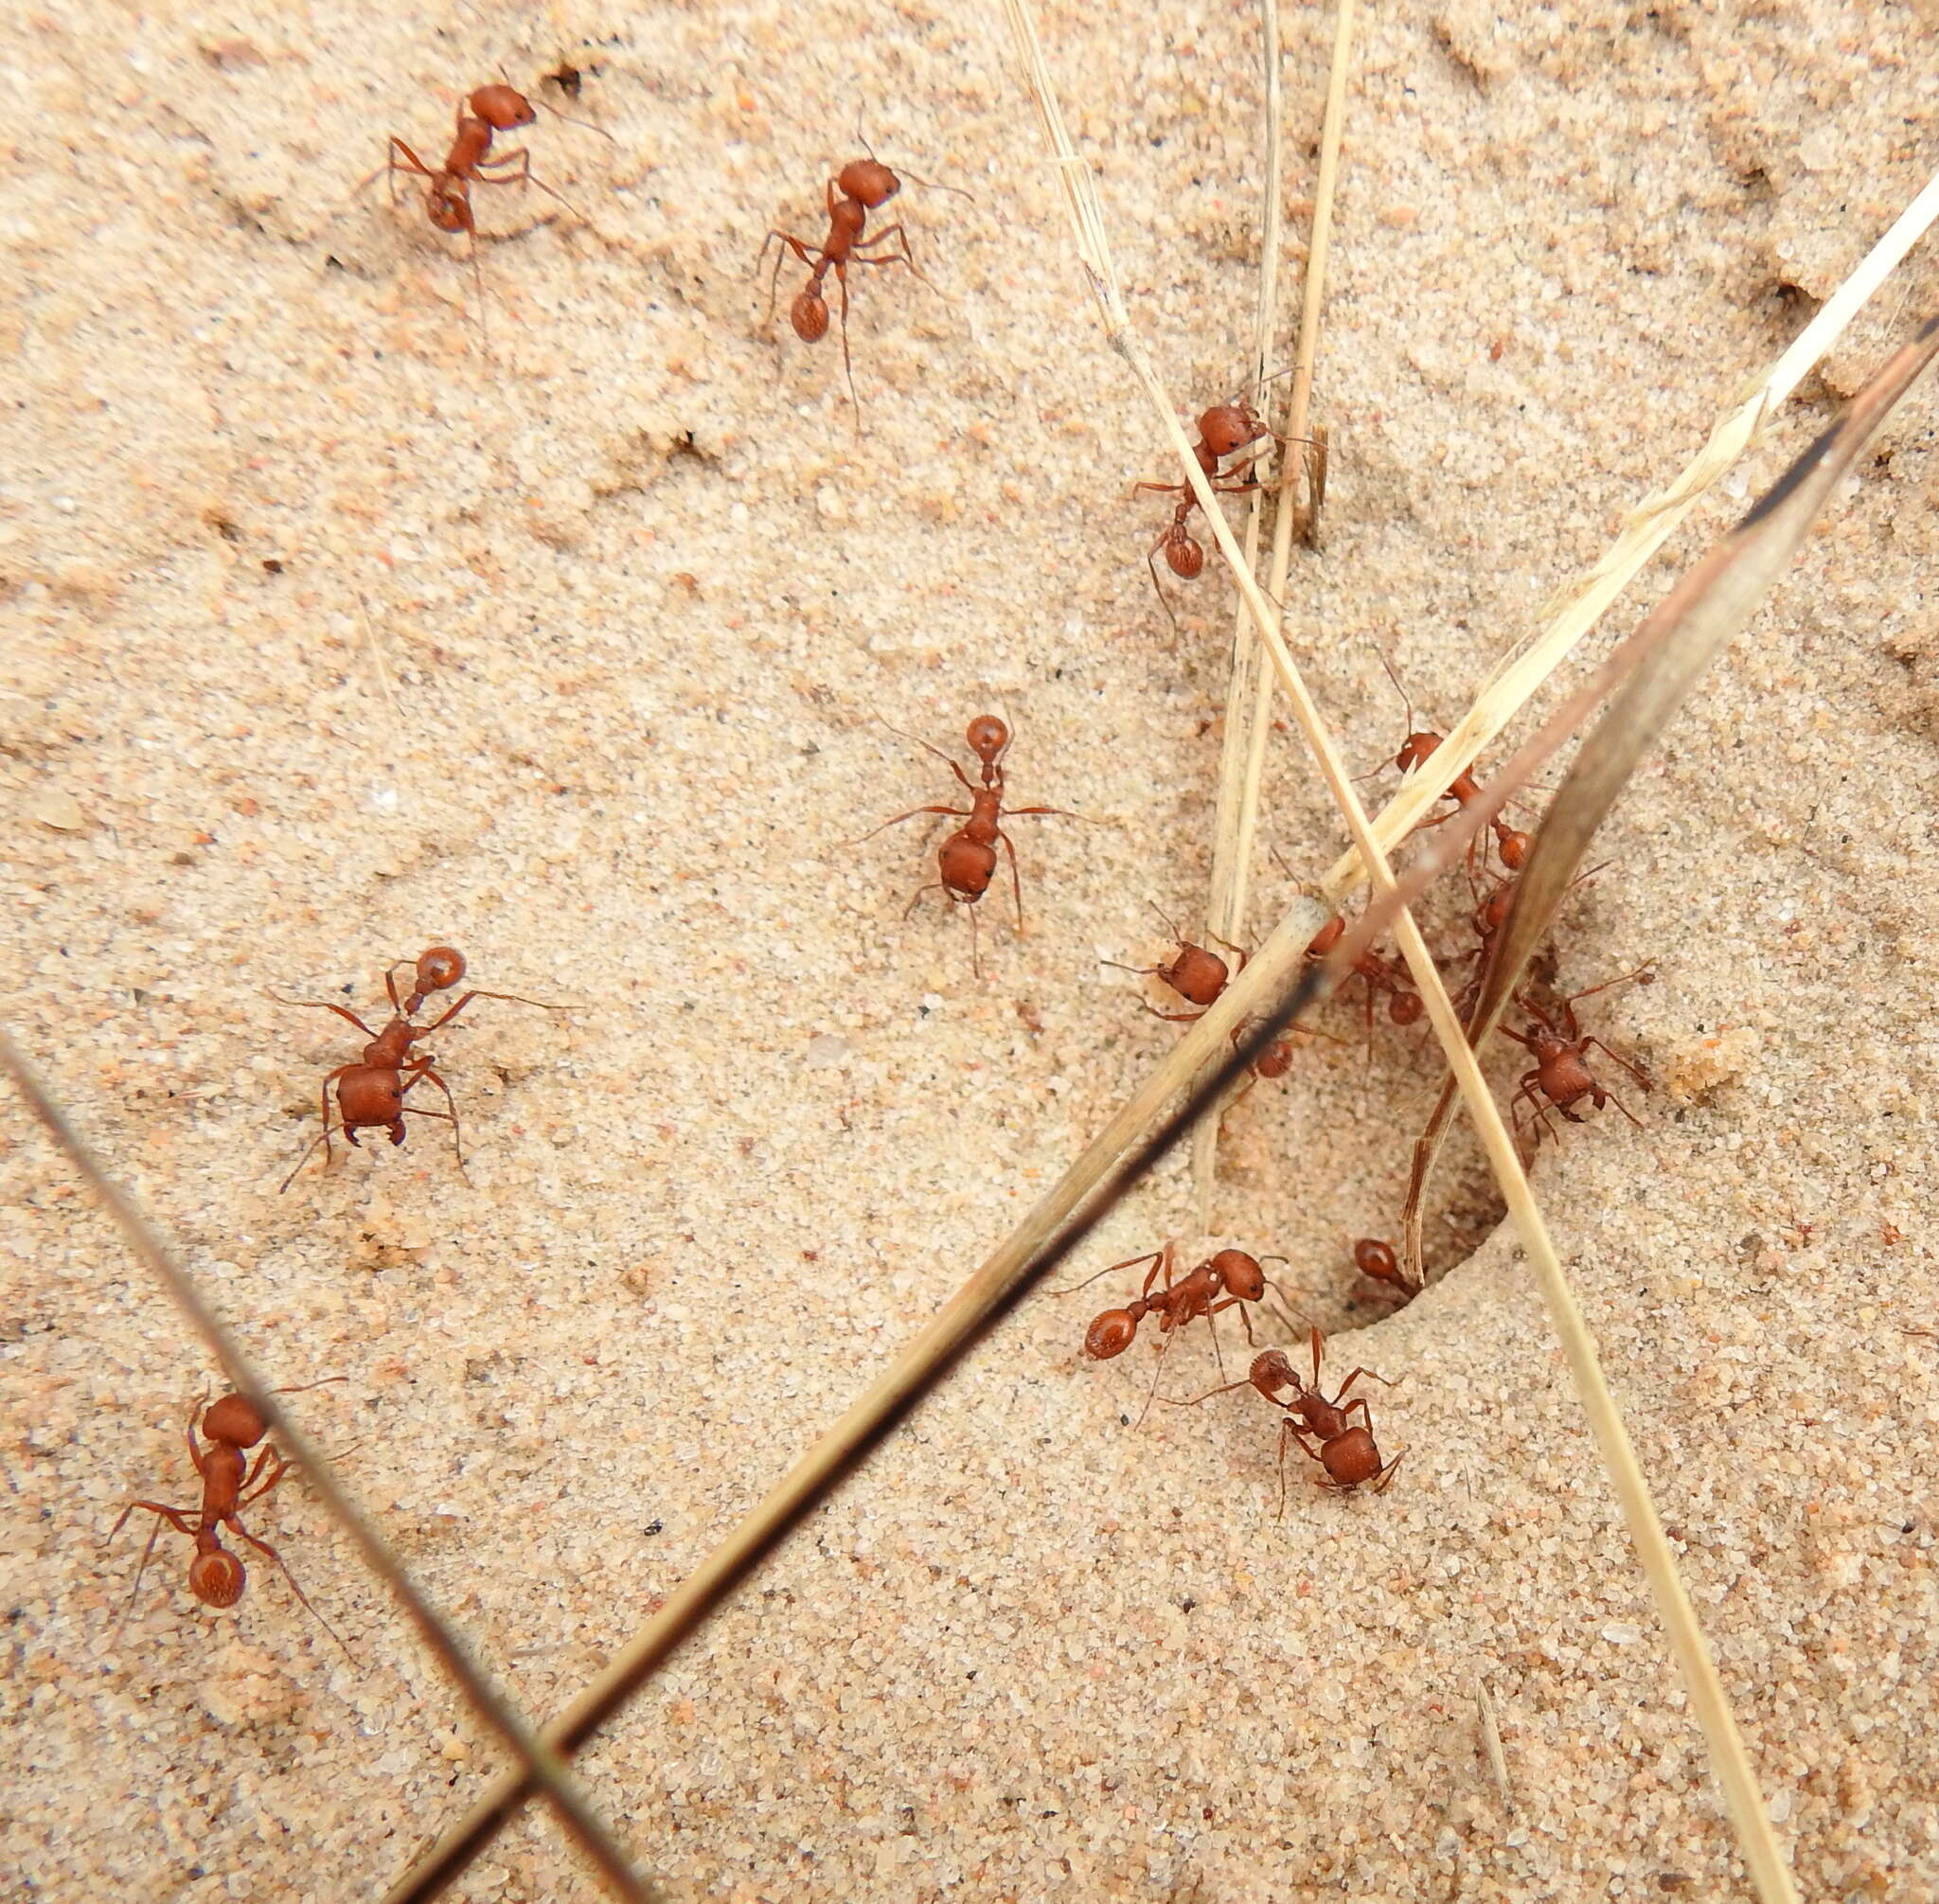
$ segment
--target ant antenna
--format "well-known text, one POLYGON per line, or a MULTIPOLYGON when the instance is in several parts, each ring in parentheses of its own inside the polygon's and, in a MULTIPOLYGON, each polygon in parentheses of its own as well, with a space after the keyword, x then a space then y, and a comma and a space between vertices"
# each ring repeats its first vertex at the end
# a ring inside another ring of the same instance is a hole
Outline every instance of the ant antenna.
MULTIPOLYGON (((927 188, 951 192, 974 203, 974 196, 968 191, 916 173, 906 167, 898 167, 900 175, 927 188)), ((859 112, 854 134, 871 161, 881 164, 875 151, 863 133, 862 116, 859 112)))
MULTIPOLYGON (((529 101, 561 121, 608 138, 610 143, 618 144, 614 134, 596 124, 565 115, 542 98, 530 97, 529 101)), ((512 84, 507 70, 501 62, 497 69, 507 85, 512 84)), ((538 84, 543 84, 545 80, 556 78, 553 74, 543 75, 538 84)))

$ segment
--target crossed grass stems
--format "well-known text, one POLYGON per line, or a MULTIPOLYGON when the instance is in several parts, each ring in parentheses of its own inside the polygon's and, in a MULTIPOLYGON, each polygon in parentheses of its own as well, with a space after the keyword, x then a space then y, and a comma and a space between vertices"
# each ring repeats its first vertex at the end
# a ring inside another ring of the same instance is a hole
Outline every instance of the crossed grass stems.
MULTIPOLYGON (((564 1756, 614 1714, 808 1512, 845 1479, 975 1343, 1062 1261, 1150 1167, 1209 1112, 1258 1055, 1337 983, 1356 954, 1391 927, 1410 961, 1456 1077, 1485 1130, 1490 1114, 1501 1144, 1486 1144, 1514 1216, 1547 1240, 1499 1118, 1406 909, 1615 687, 1629 685, 1596 738, 1612 744, 1585 751, 1554 806, 1522 888, 1558 899, 1601 814, 1708 660, 1748 615, 1863 443, 1939 347, 1939 322, 1928 326, 1823 437, 1607 663, 1490 779, 1487 794, 1442 829, 1442 839, 1397 882, 1383 855, 1434 804, 1445 777, 1465 768, 1521 707, 1820 358, 1939 210, 1935 179, 1767 376, 1719 422, 1704 450, 1668 489, 1640 506, 1605 561, 1564 600, 1542 634, 1501 668, 1444 743, 1432 774, 1408 780, 1374 824, 1361 810, 1223 516, 1205 496, 1209 525, 1357 841, 1321 886, 1328 898, 1345 893, 1368 866, 1376 894, 1325 968, 1300 969, 1318 909, 1296 904, 1213 1010, 1185 1036, 1023 1225, 674 1594, 587 1694, 538 1735, 493 1686, 284 1411, 130 1198, 102 1168, 2 1031, 0 1062, 211 1349, 236 1390, 254 1403, 406 1610, 476 1711, 508 1744, 524 1771, 503 1776, 470 1819, 390 1894, 395 1903, 436 1895, 537 1786, 620 1896, 654 1897, 593 1808, 564 1756), (1720 621, 1648 674, 1643 664, 1726 595, 1739 556, 1776 524, 1760 547, 1761 575, 1722 607, 1720 621), (1543 853, 1566 809, 1571 837, 1543 853)), ((1079 251, 1112 342, 1159 408, 1189 482, 1198 472, 1174 411, 1126 325, 1094 195, 1065 133, 1023 0, 1005 0, 1070 203, 1079 251)), ((1724 1736, 1704 1720, 1753 1882, 1766 1899, 1793 1896, 1744 1754, 1717 1687, 1724 1736)), ((1519 909, 1473 1023, 1484 1030, 1499 1012, 1546 919, 1538 899, 1519 909)), ((1622 1458, 1613 1458, 1605 1422, 1592 1415, 1631 1527, 1655 1514, 1611 1412, 1622 1458)), ((1692 1618, 1681 1632, 1652 1567, 1652 1581, 1700 1717, 1710 1669, 1692 1618)), ((1588 1336, 1557 1311, 1557 1323, 1574 1370, 1588 1336)))

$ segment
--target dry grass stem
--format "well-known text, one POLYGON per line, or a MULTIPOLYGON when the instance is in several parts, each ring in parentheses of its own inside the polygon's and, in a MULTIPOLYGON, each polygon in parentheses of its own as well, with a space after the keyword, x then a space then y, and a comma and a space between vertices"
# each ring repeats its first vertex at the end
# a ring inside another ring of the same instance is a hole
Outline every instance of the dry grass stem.
MULTIPOLYGON (((1543 612, 1547 623, 1525 647, 1499 667, 1436 751, 1432 773, 1412 774, 1380 815, 1375 829, 1383 846, 1397 845, 1438 800, 1442 790, 1508 724, 1709 490, 1751 446, 1768 418, 1826 354, 1939 214, 1939 175, 1933 177, 1771 366, 1714 426, 1703 447, 1676 478, 1634 507, 1608 552, 1593 567, 1557 594, 1543 612)), ((1341 899, 1364 879, 1360 851, 1350 847, 1326 873, 1321 885, 1327 899, 1341 899)))
MULTIPOLYGON (((1271 723, 1272 679, 1245 602, 1236 604, 1212 843, 1212 869, 1207 904, 1207 928, 1227 941, 1244 943, 1248 923, 1250 876, 1257 825, 1259 789, 1271 723)), ((1340 1, 1323 130, 1311 240, 1304 279, 1301 325, 1284 429, 1290 454, 1281 463, 1268 591, 1275 601, 1286 602, 1295 520, 1311 521, 1319 497, 1308 489, 1303 518, 1295 498, 1293 469, 1307 470, 1300 443, 1308 434, 1310 396, 1330 240, 1353 32, 1355 0, 1340 1)), ((1278 265, 1283 190, 1283 97, 1275 0, 1266 0, 1261 11, 1267 76, 1266 208, 1255 348, 1256 375, 1266 378, 1277 329, 1278 265)), ((1193 1172, 1200 1231, 1212 1230, 1219 1120, 1207 1117, 1194 1133, 1193 1172)), ((1263 495, 1254 495, 1248 522, 1245 554, 1248 570, 1254 569, 1263 495)))
MULTIPOLYGON (((1023 0, 1005 0, 1005 11, 1030 69, 1041 118, 1057 154, 1079 244, 1113 347, 1125 357, 1159 413, 1277 668, 1329 792, 1345 817, 1377 896, 1369 914, 1392 915, 1392 929, 1469 1112, 1524 1249, 1538 1270, 1574 1381, 1669 1633, 1758 1894, 1769 1904, 1795 1897, 1749 1759, 1618 1412, 1601 1373, 1595 1343, 1574 1300, 1509 1135, 1413 917, 1399 899, 1394 877, 1256 584, 1246 569, 1178 423, 1176 413, 1125 318, 1101 214, 1087 172, 1068 162, 1075 157, 1023 0)), ((1447 785, 1443 762, 1422 792, 1447 785)))
POLYGON ((431 1649, 486 1723, 505 1739, 559 1810, 572 1834, 594 1860, 616 1895, 649 1904, 659 1895, 634 1871, 623 1849, 595 1812, 580 1782, 558 1753, 541 1741, 488 1680, 458 1635, 436 1612, 370 1522, 342 1488, 322 1451, 301 1430, 133 1200, 104 1169, 4 1028, 0 1026, 0 1066, 120 1229, 133 1253, 151 1270, 206 1343, 235 1392, 248 1399, 288 1450, 290 1459, 412 1617, 431 1649))
MULTIPOLYGON (((869 1388, 674 1593, 599 1678, 544 1734, 549 1742, 571 1751, 640 1688, 669 1654, 866 1452, 1000 1312, 1018 1299, 1216 1096, 1230 1077, 1351 968, 1351 961, 1461 856, 1492 817, 1579 727, 1603 696, 1640 667, 1664 630, 1653 617, 1555 712, 1440 833, 1396 890, 1373 901, 1319 970, 1304 950, 1323 914, 1308 900, 1292 908, 1253 959, 1030 1215, 869 1388), (1149 1136, 1170 1097, 1254 1010, 1266 1016, 1169 1124, 1149 1136)), ((1709 1738, 1753 1876, 1767 1903, 1793 1896, 1726 1701, 1676 1574, 1631 1450, 1600 1379, 1594 1350, 1515 1163, 1501 1120, 1484 1095, 1483 1134, 1530 1252, 1543 1272, 1559 1332, 1683 1666, 1695 1708, 1709 1738)), ((462 1824, 390 1894, 391 1904, 429 1898, 455 1875, 511 1815, 526 1783, 515 1772, 502 1777, 462 1824)), ((1463 1041, 1459 1055, 1471 1076, 1474 1059, 1463 1041)))

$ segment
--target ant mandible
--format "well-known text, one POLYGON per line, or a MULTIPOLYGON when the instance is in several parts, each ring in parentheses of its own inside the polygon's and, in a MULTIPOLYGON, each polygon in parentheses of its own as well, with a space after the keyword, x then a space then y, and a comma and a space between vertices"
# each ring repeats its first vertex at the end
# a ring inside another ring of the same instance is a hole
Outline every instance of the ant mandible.
MULTIPOLYGON (((275 1561, 299 1602, 349 1656, 347 1645, 308 1599, 277 1550, 250 1533, 241 1523, 240 1510, 264 1498, 293 1467, 272 1444, 264 1445, 252 1466, 245 1451, 263 1439, 269 1426, 258 1409, 241 1395, 228 1394, 212 1402, 202 1415, 202 1429, 209 1443, 205 1450, 197 1439, 196 1421, 201 1400, 190 1407, 187 1427, 187 1450, 204 1487, 200 1508, 177 1508, 145 1499, 129 1502, 106 1539, 111 1542, 135 1510, 149 1511, 157 1517, 117 1628, 127 1620, 165 1521, 194 1540, 196 1552, 188 1566, 187 1582, 191 1593, 205 1604, 221 1610, 237 1605, 245 1591, 247 1576, 243 1561, 221 1543, 223 1528, 275 1561)), ((283 1389, 276 1393, 299 1393, 303 1389, 283 1389)))
POLYGON ((1363 1376, 1392 1387, 1388 1379, 1364 1367, 1356 1367, 1329 1398, 1319 1386, 1324 1343, 1318 1326, 1309 1330, 1313 1371, 1310 1385, 1303 1381, 1283 1350, 1270 1349, 1255 1357, 1245 1379, 1209 1392, 1183 1405, 1193 1405, 1236 1388, 1251 1386, 1284 1413, 1279 1446, 1280 1500, 1277 1518, 1283 1518, 1286 1500, 1286 1453, 1290 1441, 1325 1470, 1322 1485, 1344 1492, 1370 1483, 1375 1492, 1384 1491, 1406 1450, 1383 1463, 1373 1431, 1369 1405, 1364 1396, 1346 1401, 1348 1393, 1363 1376))
POLYGON ((1591 1049, 1598 1050, 1625 1068, 1645 1093, 1652 1083, 1642 1069, 1596 1038, 1583 1034, 1574 1010, 1575 1002, 1630 981, 1653 983, 1652 962, 1610 981, 1575 993, 1546 1009, 1519 993, 1516 1000, 1534 1021, 1524 1032, 1503 1023, 1499 1027, 1505 1036, 1523 1045, 1537 1060, 1535 1066, 1521 1076, 1511 1105, 1519 1139, 1522 1131, 1521 1103, 1527 1101, 1538 1131, 1530 1150, 1539 1147, 1542 1134, 1553 1135, 1546 1119, 1551 1108, 1571 1123, 1585 1121, 1571 1108, 1586 1095, 1598 1112, 1612 1101, 1632 1125, 1643 1128, 1622 1100, 1598 1081, 1585 1061, 1591 1049))
POLYGON ((386 1128, 394 1147, 405 1143, 405 1114, 428 1115, 451 1121, 459 1173, 465 1175, 460 1125, 452 1094, 429 1054, 413 1054, 412 1045, 454 1022, 476 997, 528 1004, 549 1011, 568 1008, 493 990, 470 989, 431 1024, 418 1026, 411 1022, 429 995, 450 989, 462 979, 467 969, 463 954, 452 946, 435 944, 416 958, 396 960, 383 976, 394 1015, 380 1032, 345 1006, 328 1002, 288 1000, 271 991, 266 994, 286 1006, 329 1010, 359 1028, 370 1041, 360 1059, 328 1073, 320 1088, 322 1133, 308 1146, 278 1189, 285 1192, 319 1144, 325 1148, 325 1169, 330 1166, 330 1138, 339 1130, 352 1148, 360 1148, 356 1132, 365 1128, 386 1128), (406 1094, 423 1080, 435 1084, 447 1099, 448 1112, 404 1104, 406 1094), (403 966, 416 967, 409 999, 400 999, 396 974, 403 966), (329 1094, 335 1083, 339 1117, 335 1128, 330 1124, 329 1094))
POLYGON ((810 276, 791 303, 790 322, 801 341, 813 344, 826 335, 830 321, 822 284, 832 268, 841 291, 843 358, 859 436, 861 425, 849 342, 847 269, 851 265, 905 264, 916 277, 934 288, 914 260, 906 231, 900 221, 864 239, 868 212, 879 209, 899 191, 902 183, 895 171, 872 156, 848 162, 824 187, 828 231, 819 247, 778 228, 769 229, 756 260, 756 273, 771 242, 777 246, 766 322, 771 324, 778 295, 778 274, 790 252, 810 269, 810 276), (885 256, 869 256, 870 251, 894 239, 900 248, 885 256))
MULTIPOLYGON (((964 819, 966 824, 950 834, 938 848, 938 881, 920 887, 905 908, 905 918, 929 890, 944 890, 950 902, 974 907, 986 892, 997 866, 996 844, 1000 841, 1010 860, 1020 934, 1024 930, 1020 874, 1014 847, 1001 822, 1017 816, 1043 815, 1081 819, 1083 815, 1047 807, 1008 807, 1004 804, 1005 780, 1002 757, 1010 743, 1011 732, 1001 719, 987 714, 972 719, 966 730, 966 742, 981 762, 981 786, 970 778, 958 761, 917 737, 890 728, 943 760, 970 793, 972 805, 968 810, 942 805, 920 806, 889 819, 861 837, 864 840, 893 826, 922 814, 945 814, 964 819)), ((976 914, 971 911, 972 966, 980 976, 981 970, 976 931, 976 914)))

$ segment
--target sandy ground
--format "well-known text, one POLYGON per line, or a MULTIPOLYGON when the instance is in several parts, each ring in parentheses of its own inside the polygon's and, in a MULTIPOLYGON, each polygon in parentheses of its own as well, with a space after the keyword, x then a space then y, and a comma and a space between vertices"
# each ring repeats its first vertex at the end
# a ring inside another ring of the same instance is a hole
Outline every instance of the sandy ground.
MULTIPOLYGON (((552 1711, 1053 1180, 1173 1036, 1100 960, 1164 951, 1147 900, 1188 915, 1202 899, 1230 595, 1208 575, 1175 636, 1152 600, 1142 549, 1165 507, 1129 483, 1166 472, 1154 422, 1101 347, 994 9, 75 6, 5 26, 0 608, 6 1017, 251 1346, 284 1381, 409 1563, 527 1708, 552 1711), (370 1008, 386 960, 450 937, 481 985, 581 1007, 569 1017, 484 1002, 436 1046, 467 1121, 468 1183, 439 1127, 276 1186, 314 1131, 316 1079, 354 1054, 334 1020, 278 1008, 264 988, 370 1008), (855 840, 898 808, 943 796, 942 767, 876 718, 948 745, 992 706, 1017 728, 1012 785, 1096 818, 1020 826, 1031 925, 987 934, 979 983, 963 918, 902 903, 931 866, 916 827, 855 840), (832 338, 815 349, 761 329, 763 229, 810 234, 853 133, 970 201, 911 184, 897 206, 941 296, 896 271, 861 274, 854 314, 859 445, 832 338), (543 193, 480 192, 484 302, 417 202, 351 194, 394 130, 428 153, 454 100, 502 66, 612 136, 543 119, 526 134, 543 193)), ((1080 1365, 1088 1299, 1031 1304, 584 1758, 641 1860, 680 1898, 1539 1898, 1744 1894, 1692 1722, 1532 1287, 1470 1155, 1455 1158, 1432 1234, 1444 1283, 1392 1319, 1348 1285, 1345 1244, 1390 1229, 1434 1076, 1424 1032, 1318 1050, 1231 1118, 1221 1236, 1290 1257, 1292 1292, 1334 1326, 1335 1353, 1402 1380, 1376 1408, 1383 1444, 1408 1455, 1384 1497, 1336 1499, 1295 1477, 1275 1522, 1272 1420, 1249 1394, 1128 1428, 1151 1378, 1143 1346, 1118 1364, 1080 1365), (1498 1789, 1481 1744, 1478 1688, 1497 1714, 1511 1784, 1498 1789)), ((1932 1174, 1935 752, 1932 398, 1920 396, 1624 804, 1559 946, 1583 986, 1656 954, 1662 980, 1601 1002, 1592 1023, 1670 1087, 1544 1154, 1539 1176, 1806 1895, 1925 1899, 1939 1886, 1932 1174)), ((1681 464, 1939 159, 1930 7, 1379 8, 1365 21, 1317 413, 1336 433, 1326 545, 1292 581, 1292 626, 1357 765, 1373 768, 1403 731, 1377 643, 1444 721, 1546 596, 1602 549, 1623 508, 1681 464)), ((454 1818, 500 1761, 299 1484, 263 1504, 262 1530, 357 1656, 348 1664, 265 1567, 234 1613, 188 1599, 172 1535, 122 1628, 138 1537, 98 1549, 131 1495, 188 1498, 180 1421, 212 1370, 178 1317, 11 1107, 3 1132, 8 1758, 1 1892, 22 1897, 354 1897, 371 1894, 454 1818)), ((1075 129, 1092 155, 1138 321, 1183 404, 1231 385, 1252 332, 1261 90, 1245 8, 1049 8, 1041 21, 1075 129)), ((1939 290, 1916 258, 1696 527, 1644 578, 1611 633, 1829 417, 1939 290)), ((570 1899, 596 1894, 552 1824, 528 1812, 464 1880, 470 1898, 570 1899)), ((1290 735, 1270 771, 1271 841, 1310 877, 1340 846, 1290 735)), ((1329 19, 1289 9, 1290 195, 1309 192, 1329 19)), ((1177 1169, 1119 1213, 1080 1268, 1100 1267, 1190 1221, 1177 1169)), ((1197 1332, 1170 1360, 1170 1393, 1216 1379, 1197 1332)), ((1262 864, 1261 930, 1291 881, 1262 864)))

